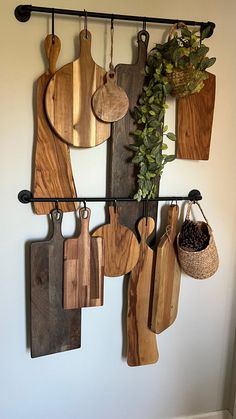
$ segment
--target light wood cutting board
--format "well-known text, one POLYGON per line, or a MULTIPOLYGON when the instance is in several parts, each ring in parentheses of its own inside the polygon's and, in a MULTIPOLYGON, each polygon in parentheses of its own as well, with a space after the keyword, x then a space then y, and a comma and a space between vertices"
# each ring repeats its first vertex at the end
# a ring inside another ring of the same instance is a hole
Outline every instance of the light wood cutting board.
POLYGON ((91 33, 83 29, 80 33, 80 55, 78 59, 73 62, 66 65, 56 72, 54 76, 50 81, 46 92, 45 101, 46 111, 51 125, 57 134, 67 143, 76 147, 93 147, 103 142, 109 138, 110 134, 110 124, 103 122, 96 118, 93 112, 91 104, 91 100, 94 93, 98 88, 104 84, 105 70, 94 62, 91 55, 91 33))
MULTIPOLYGON (((36 139, 33 161, 33 194, 35 198, 40 197, 76 197, 76 191, 72 171, 68 146, 60 140, 50 126, 45 113, 44 104, 44 95, 49 81, 56 70, 56 63, 60 50, 60 39, 55 35, 53 44, 53 35, 48 35, 45 40, 45 49, 49 64, 48 71, 41 76, 37 82, 37 116, 36 139)), ((36 214, 49 214, 54 207, 54 204, 47 202, 34 202, 33 207, 36 214)), ((59 204, 63 212, 74 211, 76 207, 75 203, 64 202, 59 204)))
POLYGON ((75 238, 65 240, 64 249, 64 309, 70 309, 84 307, 100 306, 103 305, 104 268, 104 256, 103 239, 100 237, 91 237, 89 231, 89 222, 91 212, 89 208, 85 209, 81 207, 80 212, 80 218, 81 228, 80 235, 75 238))
POLYGON ((155 274, 153 292, 151 327, 152 331, 156 333, 160 333, 169 327, 173 323, 177 316, 179 296, 181 273, 177 258, 175 246, 176 228, 179 210, 177 205, 170 205, 168 211, 168 220, 166 232, 162 237, 158 246, 157 251, 155 274))
POLYGON ((156 363, 159 357, 157 348, 156 337, 152 330, 149 329, 150 313, 150 300, 153 276, 154 274, 154 252, 147 244, 147 240, 155 227, 155 222, 153 218, 147 217, 140 220, 138 224, 138 230, 141 238, 140 251, 138 262, 131 272, 128 287, 128 302, 127 325, 127 362, 129 366, 137 366, 156 363))
POLYGON ((208 79, 204 81, 204 87, 200 92, 178 99, 176 104, 177 108, 176 110, 177 120, 177 158, 181 159, 200 160, 208 160, 209 158, 211 137, 215 100, 216 79, 215 75, 208 73, 208 79))
POLYGON ((102 226, 95 230, 92 237, 102 237, 104 240, 104 251, 105 255, 104 268, 105 275, 110 277, 123 275, 131 271, 137 263, 139 255, 139 244, 133 232, 129 229, 119 223, 119 209, 117 206, 116 210, 113 206, 109 206, 110 223, 102 226))

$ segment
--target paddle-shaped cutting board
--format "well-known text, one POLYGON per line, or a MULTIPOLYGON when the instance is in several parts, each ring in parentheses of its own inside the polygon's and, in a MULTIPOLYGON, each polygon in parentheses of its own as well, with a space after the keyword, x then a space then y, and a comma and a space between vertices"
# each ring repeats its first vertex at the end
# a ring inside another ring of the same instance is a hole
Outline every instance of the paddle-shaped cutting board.
MULTIPOLYGON (((45 49, 49 64, 48 71, 41 76, 37 82, 37 122, 34 154, 33 161, 33 194, 35 198, 40 197, 76 197, 76 191, 72 171, 68 146, 59 139, 49 125, 45 112, 44 105, 44 97, 46 88, 50 79, 56 70, 56 63, 60 50, 60 39, 55 35, 53 43, 53 35, 48 35, 45 40, 45 49)), ((34 202, 33 207, 36 214, 49 214, 54 207, 52 203, 46 202, 34 202)), ((74 211, 76 207, 74 203, 62 202, 59 207, 65 212, 68 211, 74 211)))
POLYGON ((169 327, 174 321, 177 315, 179 297, 181 273, 177 258, 175 246, 176 232, 176 228, 179 210, 177 205, 170 205, 168 211, 168 221, 165 234, 162 237, 159 243, 157 250, 155 273, 153 292, 151 323, 151 328, 153 332, 160 333, 169 327))
POLYGON ((181 159, 200 160, 208 160, 209 158, 210 147, 213 119, 215 100, 216 79, 215 75, 208 73, 208 79, 204 81, 204 87, 200 92, 178 99, 176 105, 177 107, 176 111, 177 119, 177 158, 181 159))
POLYGON ((48 118, 55 131, 65 142, 76 147, 93 147, 105 141, 110 135, 110 124, 98 120, 94 115, 91 104, 91 100, 94 93, 98 88, 104 84, 104 78, 106 71, 94 62, 91 55, 91 33, 83 29, 80 33, 80 55, 77 60, 64 66, 56 72, 54 76, 50 81, 46 92, 45 103, 48 118))
POLYGON ((64 309, 71 309, 81 307, 86 307, 99 306, 103 305, 104 266, 104 258, 103 239, 100 237, 96 238, 89 235, 89 222, 91 212, 89 208, 85 209, 81 207, 80 212, 80 218, 81 228, 80 235, 76 238, 65 240, 64 249, 64 309))
POLYGON ((140 219, 138 226, 138 230, 141 238, 139 258, 137 263, 130 275, 128 287, 128 302, 127 325, 127 362, 129 366, 137 366, 156 363, 159 358, 155 334, 149 329, 150 313, 150 298, 154 268, 154 252, 147 244, 147 239, 153 231, 155 227, 155 221, 150 217, 140 219))
POLYGON ((105 255, 104 260, 104 271, 105 275, 110 277, 123 275, 131 271, 137 263, 139 254, 139 244, 133 232, 129 229, 119 223, 119 209, 111 206, 109 207, 110 223, 102 226, 95 230, 92 237, 102 237, 104 240, 104 251, 105 255))
POLYGON ((53 210, 51 214, 51 219, 53 230, 50 240, 31 243, 30 253, 31 273, 31 356, 36 357, 77 348, 81 346, 81 310, 64 311, 63 306, 63 244, 64 240, 61 234, 62 211, 53 210))
MULTIPOLYGON (((109 166, 107 186, 109 196, 133 197, 137 189, 137 180, 136 175, 137 167, 131 161, 134 153, 127 147, 135 141, 132 135, 136 128, 132 114, 134 108, 138 103, 138 99, 142 92, 145 75, 145 68, 147 56, 147 50, 149 38, 148 32, 142 30, 138 33, 137 40, 138 44, 137 53, 137 61, 133 64, 119 64, 115 67, 117 79, 117 84, 125 90, 129 100, 129 109, 124 118, 112 124, 112 133, 111 142, 108 143, 109 151, 109 166)), ((119 216, 120 222, 132 230, 136 234, 136 229, 135 225, 138 219, 143 216, 143 203, 133 202, 119 202, 120 211, 119 216)), ((149 202, 148 207, 148 214, 156 220, 157 210, 157 202, 149 202)))

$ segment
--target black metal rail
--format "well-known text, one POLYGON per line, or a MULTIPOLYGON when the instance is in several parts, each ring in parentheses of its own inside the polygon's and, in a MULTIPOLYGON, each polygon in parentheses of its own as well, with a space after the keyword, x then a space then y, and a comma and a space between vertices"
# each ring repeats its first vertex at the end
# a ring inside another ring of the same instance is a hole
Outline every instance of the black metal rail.
MULTIPOLYGON (((18 199, 21 203, 26 204, 34 202, 52 202, 56 203, 63 202, 119 202, 138 202, 134 198, 126 197, 75 197, 77 198, 69 197, 71 198, 65 197, 53 197, 47 198, 39 197, 35 198, 31 192, 27 190, 21 190, 18 195, 18 199)), ((202 199, 201 194, 199 190, 193 189, 195 190, 191 190, 187 196, 174 196, 158 197, 154 199, 142 199, 143 202, 160 201, 184 201, 182 200, 198 201, 202 199)))
POLYGON ((107 19, 123 21, 128 21, 148 23, 171 24, 182 22, 190 26, 200 26, 202 32, 205 27, 209 25, 211 26, 211 30, 208 36, 211 36, 214 30, 215 26, 214 22, 202 22, 190 20, 180 19, 159 18, 142 16, 124 15, 113 13, 115 14, 97 12, 73 10, 67 9, 53 8, 36 6, 28 5, 18 5, 15 10, 15 16, 18 21, 23 22, 27 22, 30 18, 32 12, 47 14, 52 14, 65 15, 97 18, 100 19, 107 19))

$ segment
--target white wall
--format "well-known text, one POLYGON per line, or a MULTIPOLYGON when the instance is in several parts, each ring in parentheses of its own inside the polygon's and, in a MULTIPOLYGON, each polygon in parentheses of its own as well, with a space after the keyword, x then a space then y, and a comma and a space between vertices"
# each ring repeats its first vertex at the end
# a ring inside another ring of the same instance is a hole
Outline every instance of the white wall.
MULTIPOLYGON (((156 365, 130 369, 122 357, 122 278, 106 279, 105 307, 83 310, 82 349, 32 360, 26 347, 25 278, 25 241, 45 238, 47 231, 47 217, 34 215, 29 205, 22 205, 16 199, 20 189, 30 189, 33 130, 32 90, 34 81, 45 71, 41 53, 42 43, 51 26, 48 18, 34 14, 29 23, 19 23, 14 17, 14 8, 20 3, 10 0, 1 3, 1 67, 0 88, 1 148, 0 158, 1 178, 1 271, 0 316, 1 343, 0 348, 0 419, 109 419, 161 419, 226 409, 235 324, 235 271, 236 225, 235 162, 236 148, 235 77, 236 73, 235 42, 236 28, 235 23, 236 5, 234 0, 223 2, 219 0, 168 2, 158 0, 134 1, 91 0, 82 1, 38 0, 35 5, 81 9, 172 18, 211 21, 216 23, 215 35, 207 42, 217 60, 213 71, 217 76, 217 93, 210 160, 206 162, 176 161, 167 166, 161 182, 161 195, 186 194, 191 188, 199 188, 204 198, 202 204, 213 227, 220 254, 220 268, 213 280, 197 281, 183 276, 178 318, 174 325, 158 337, 160 360, 156 365)), ((106 143, 93 150, 73 150, 72 155, 76 184, 80 195, 105 195, 106 143)), ((56 18, 55 29, 63 44, 58 66, 74 59, 78 53, 77 36, 83 25, 79 19, 67 18, 56 18)), ((131 40, 140 28, 138 24, 115 24, 114 62, 129 62, 131 58, 131 40)), ((93 36, 93 55, 96 62, 107 67, 109 59, 109 42, 104 43, 109 26, 100 21, 89 21, 89 28, 93 36)), ((104 221, 103 205, 94 205, 92 207, 92 226, 104 221)), ((147 25, 151 35, 150 48, 161 39, 164 28, 147 25)), ((68 214, 64 217, 63 232, 70 236, 74 230, 74 214, 68 214)), ((168 116, 169 124, 174 126, 173 100, 168 116)))

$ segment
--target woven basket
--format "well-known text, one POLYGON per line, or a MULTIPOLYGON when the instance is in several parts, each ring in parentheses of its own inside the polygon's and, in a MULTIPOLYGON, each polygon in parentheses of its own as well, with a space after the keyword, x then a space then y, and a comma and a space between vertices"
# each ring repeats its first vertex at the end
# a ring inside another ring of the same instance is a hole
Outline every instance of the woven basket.
MULTIPOLYGON (((194 278, 199 279, 205 279, 210 277, 215 274, 218 268, 219 264, 219 258, 211 227, 210 227, 206 218, 201 208, 199 202, 197 204, 203 215, 205 222, 201 221, 196 221, 195 223, 204 228, 207 229, 209 236, 209 241, 207 247, 202 250, 198 251, 188 250, 181 248, 180 243, 180 233, 178 234, 177 239, 177 246, 179 262, 181 267, 185 273, 194 278)), ((186 216, 186 220, 190 220, 190 211, 193 203, 189 202, 186 216)))
MULTIPOLYGON (((195 70, 191 64, 183 69, 175 68, 173 69, 172 73, 165 74, 171 87, 171 95, 177 97, 183 97, 189 94, 190 94, 190 92, 188 88, 188 83, 193 79, 195 70)), ((182 28, 187 28, 187 26, 182 22, 180 22, 173 25, 172 26, 169 33, 168 37, 168 41, 170 41, 174 35, 175 31, 182 28)))

